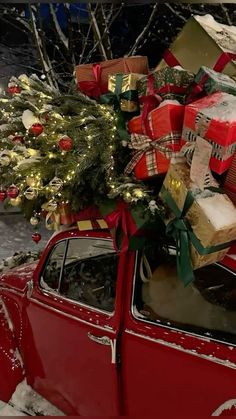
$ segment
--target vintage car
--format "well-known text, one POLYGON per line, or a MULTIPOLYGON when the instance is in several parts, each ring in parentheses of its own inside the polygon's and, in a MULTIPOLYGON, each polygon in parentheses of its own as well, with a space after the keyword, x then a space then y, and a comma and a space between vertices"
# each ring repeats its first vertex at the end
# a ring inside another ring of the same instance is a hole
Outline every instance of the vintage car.
POLYGON ((67 415, 95 415, 99 416, 173 414, 218 415, 233 414, 236 402, 236 280, 234 256, 227 256, 222 263, 208 266, 197 270, 195 282, 185 288, 176 273, 174 249, 166 253, 154 242, 141 251, 115 252, 110 234, 107 230, 80 231, 75 227, 56 234, 51 238, 38 263, 24 265, 10 270, 0 277, 1 318, 0 341, 0 399, 7 401, 17 384, 26 376, 28 384, 67 415))

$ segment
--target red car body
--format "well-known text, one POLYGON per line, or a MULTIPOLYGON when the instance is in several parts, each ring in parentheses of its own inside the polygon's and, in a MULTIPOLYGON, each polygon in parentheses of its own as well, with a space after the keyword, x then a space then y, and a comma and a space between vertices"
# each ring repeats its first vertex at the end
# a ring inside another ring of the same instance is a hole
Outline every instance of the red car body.
MULTIPOLYGON (((75 229, 57 233, 49 242, 39 262, 13 269, 0 277, 0 296, 11 320, 13 337, 0 332, 0 346, 6 349, 6 339, 18 347, 24 366, 24 373, 17 367, 14 372, 0 357, 0 362, 6 366, 4 373, 8 374, 8 380, 0 378, 0 398, 7 400, 17 383, 26 375, 28 383, 38 392, 68 415, 93 415, 102 416, 125 415, 181 414, 212 415, 215 411, 217 416, 228 407, 232 407, 236 398, 235 380, 236 376, 236 347, 232 344, 152 322, 136 317, 132 305, 134 289, 134 275, 136 263, 136 252, 120 253, 118 266, 115 305, 114 313, 107 313, 49 292, 41 288, 39 283, 40 275, 52 248, 61 240, 73 238, 98 238, 111 241, 109 233, 105 231, 80 232, 75 229), (33 279, 33 288, 28 285, 33 279)), ((234 270, 232 259, 226 258, 224 264, 231 263, 234 270)))

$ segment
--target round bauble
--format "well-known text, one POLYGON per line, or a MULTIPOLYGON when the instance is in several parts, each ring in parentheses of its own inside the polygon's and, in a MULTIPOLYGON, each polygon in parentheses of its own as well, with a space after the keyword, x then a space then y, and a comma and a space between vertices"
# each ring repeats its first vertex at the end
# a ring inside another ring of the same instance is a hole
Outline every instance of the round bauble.
POLYGON ((41 124, 39 123, 35 123, 31 126, 30 131, 34 136, 38 136, 43 132, 44 128, 45 127, 41 124))
POLYGON ((34 226, 38 225, 40 220, 39 219, 38 217, 32 216, 30 219, 30 223, 33 227, 34 226))
POLYGON ((15 185, 11 185, 7 190, 7 197, 9 198, 13 198, 13 199, 17 197, 19 194, 19 190, 15 185))
POLYGON ((32 239, 37 245, 38 243, 41 239, 41 235, 38 233, 36 232, 32 234, 32 239))
POLYGON ((25 198, 29 200, 32 200, 37 198, 38 194, 37 190, 31 187, 30 187, 26 189, 24 193, 25 198))
POLYGON ((53 192, 57 192, 62 188, 63 184, 63 180, 57 177, 54 177, 49 183, 50 188, 53 192))
POLYGON ((6 191, 4 190, 0 190, 0 202, 2 202, 6 199, 7 195, 6 191))
POLYGON ((14 207, 17 207, 21 205, 22 201, 21 197, 19 196, 15 197, 17 198, 11 198, 9 201, 10 205, 14 207))
POLYGON ((16 85, 10 85, 7 89, 7 93, 14 94, 19 94, 21 91, 20 87, 16 85))
POLYGON ((70 137, 66 136, 63 136, 58 142, 58 144, 59 148, 63 151, 70 151, 72 149, 73 145, 73 141, 70 137))

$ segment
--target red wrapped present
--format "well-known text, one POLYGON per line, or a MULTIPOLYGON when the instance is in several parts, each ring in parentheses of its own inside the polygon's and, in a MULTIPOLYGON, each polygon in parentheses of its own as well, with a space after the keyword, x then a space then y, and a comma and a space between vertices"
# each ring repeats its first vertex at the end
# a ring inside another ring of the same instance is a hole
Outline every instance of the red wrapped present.
POLYGON ((221 174, 227 170, 230 166, 232 161, 234 152, 236 149, 236 97, 227 93, 217 92, 209 96, 205 97, 186 106, 185 111, 182 138, 183 140, 188 142, 195 141, 198 135, 200 136, 212 144, 212 155, 210 161, 210 169, 216 173, 221 174))
POLYGON ((178 102, 174 100, 167 100, 160 103, 159 107, 150 112, 149 117, 150 124, 152 133, 152 137, 155 139, 168 139, 168 140, 172 138, 180 140, 183 126, 184 112, 184 106, 178 102))
POLYGON ((236 153, 235 151, 234 156, 231 165, 226 177, 224 184, 224 189, 226 193, 235 205, 236 205, 236 153))
POLYGON ((152 177, 158 175, 165 174, 168 170, 170 163, 170 158, 175 154, 174 152, 177 147, 176 146, 172 139, 168 140, 160 141, 155 141, 145 135, 135 134, 131 134, 131 139, 129 147, 134 150, 134 154, 131 160, 128 164, 125 169, 125 175, 130 174, 133 170, 137 179, 144 180, 152 177))
POLYGON ((76 66, 76 77, 79 89, 84 93, 89 96, 97 98, 103 94, 108 92, 108 76, 118 73, 131 73, 148 74, 148 64, 147 57, 139 56, 135 56, 133 57, 119 58, 117 59, 105 61, 98 63, 88 64, 84 64, 76 66))
POLYGON ((184 106, 179 104, 179 102, 172 100, 165 100, 156 108, 146 115, 144 111, 140 116, 132 118, 128 123, 128 128, 130 133, 143 134, 148 135, 152 139, 158 140, 162 139, 171 140, 169 139, 181 140, 181 136, 183 124, 184 114, 184 106))

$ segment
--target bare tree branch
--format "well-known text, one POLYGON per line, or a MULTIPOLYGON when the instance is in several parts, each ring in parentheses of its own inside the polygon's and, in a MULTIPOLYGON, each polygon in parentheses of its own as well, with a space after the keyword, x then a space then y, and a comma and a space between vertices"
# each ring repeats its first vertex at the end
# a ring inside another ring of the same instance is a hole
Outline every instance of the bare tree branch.
POLYGON ((168 3, 165 3, 165 6, 175 15, 185 23, 186 23, 187 19, 176 10, 168 3))
POLYGON ((153 7, 153 8, 148 21, 146 25, 142 31, 137 38, 134 44, 127 55, 127 56, 134 55, 135 55, 136 52, 139 46, 141 41, 142 41, 149 30, 150 27, 157 12, 158 8, 158 3, 156 3, 153 7))

